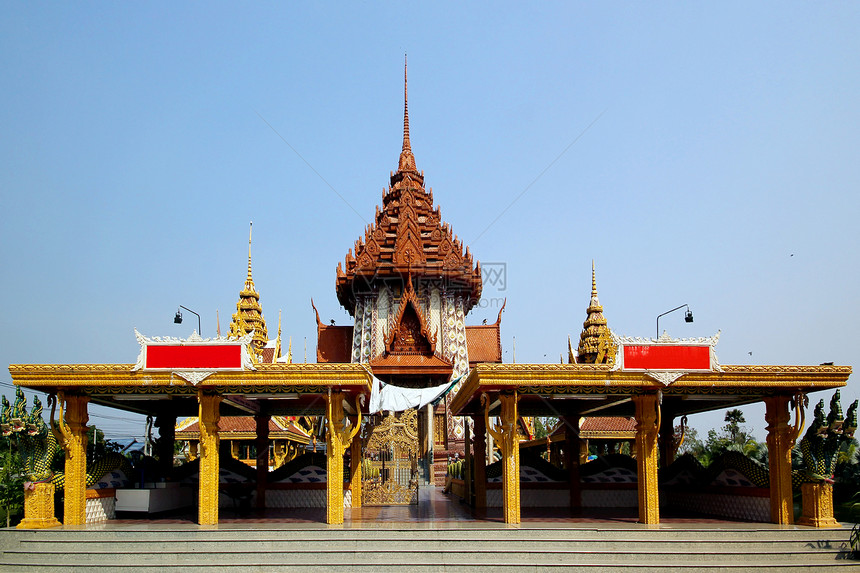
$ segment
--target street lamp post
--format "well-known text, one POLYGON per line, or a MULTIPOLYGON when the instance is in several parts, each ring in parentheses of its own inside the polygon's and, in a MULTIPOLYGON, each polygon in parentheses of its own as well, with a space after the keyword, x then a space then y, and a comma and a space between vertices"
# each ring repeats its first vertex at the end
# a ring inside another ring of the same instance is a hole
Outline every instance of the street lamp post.
MULTIPOLYGON (((179 308, 191 312, 197 316, 198 320, 198 334, 202 337, 202 332, 200 319, 200 315, 194 311, 182 305, 179 305, 179 308)), ((183 319, 181 311, 178 309, 174 318, 174 323, 181 324, 183 319)))
POLYGON ((685 315, 685 322, 689 323, 693 323, 693 316, 687 304, 684 304, 663 313, 657 316, 657 338, 659 339, 660 335, 659 326, 659 319, 663 316, 678 310, 682 308, 687 308, 685 315))

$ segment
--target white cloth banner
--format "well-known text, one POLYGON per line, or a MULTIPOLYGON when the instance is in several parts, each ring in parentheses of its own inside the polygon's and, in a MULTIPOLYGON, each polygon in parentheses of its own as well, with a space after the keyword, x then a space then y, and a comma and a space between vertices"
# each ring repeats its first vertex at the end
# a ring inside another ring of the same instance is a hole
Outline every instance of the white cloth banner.
POLYGON ((371 396, 369 406, 369 414, 374 414, 382 410, 398 412, 417 407, 421 408, 434 401, 444 393, 459 379, 431 388, 405 388, 383 383, 379 378, 373 376, 371 396))

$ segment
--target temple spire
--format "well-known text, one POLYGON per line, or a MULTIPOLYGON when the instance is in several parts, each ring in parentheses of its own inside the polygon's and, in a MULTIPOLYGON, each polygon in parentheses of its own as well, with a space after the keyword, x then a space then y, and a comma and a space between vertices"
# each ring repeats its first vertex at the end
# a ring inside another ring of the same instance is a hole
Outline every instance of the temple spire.
POLYGON ((592 285, 590 306, 599 306, 596 283, 596 279, 595 266, 594 260, 592 260, 592 285))
POLYGON ((596 277, 594 261, 592 261, 592 283, 591 294, 586 319, 583 326, 577 351, 578 356, 577 363, 594 363, 599 355, 601 336, 609 337, 609 330, 606 319, 603 314, 603 308, 599 302, 596 284, 596 277))
POLYGON ((237 311, 233 314, 230 326, 230 337, 243 336, 250 332, 254 332, 252 343, 255 353, 260 355, 268 340, 268 335, 264 318, 262 314, 262 309, 259 302, 260 296, 255 287, 252 277, 251 252, 252 230, 252 222, 250 223, 249 234, 248 269, 244 288, 240 291, 237 306, 237 311))
POLYGON ((248 261, 248 269, 246 281, 246 288, 249 284, 253 288, 252 269, 251 254, 252 234, 252 230, 253 222, 251 221, 249 225, 249 238, 248 261))
POLYGON ((404 117, 403 140, 403 145, 399 160, 398 172, 409 171, 417 171, 415 160, 411 148, 409 126, 408 103, 408 82, 407 63, 406 56, 404 56, 404 117))

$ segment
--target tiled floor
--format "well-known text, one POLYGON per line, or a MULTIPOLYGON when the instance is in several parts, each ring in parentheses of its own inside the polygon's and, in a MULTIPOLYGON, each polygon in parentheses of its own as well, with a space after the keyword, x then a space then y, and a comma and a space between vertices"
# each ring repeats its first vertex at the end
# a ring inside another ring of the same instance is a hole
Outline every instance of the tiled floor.
MULTIPOLYGON (((354 509, 346 508, 344 512, 344 526, 364 528, 372 525, 405 523, 418 524, 503 524, 502 508, 490 508, 482 511, 474 510, 453 496, 442 493, 440 488, 428 487, 419 489, 419 504, 409 506, 371 506, 354 509)), ((636 509, 614 509, 600 508, 573 514, 566 508, 522 508, 521 513, 522 524, 613 524, 634 524, 639 520, 636 509)), ((237 511, 233 509, 221 508, 218 523, 225 525, 275 523, 288 524, 325 524, 325 508, 274 509, 237 511)), ((110 521, 111 524, 128 525, 151 523, 165 524, 196 523, 197 515, 192 510, 165 516, 124 518, 110 521)), ((661 524, 740 524, 729 520, 702 516, 676 514, 668 514, 664 512, 661 516, 661 524)))

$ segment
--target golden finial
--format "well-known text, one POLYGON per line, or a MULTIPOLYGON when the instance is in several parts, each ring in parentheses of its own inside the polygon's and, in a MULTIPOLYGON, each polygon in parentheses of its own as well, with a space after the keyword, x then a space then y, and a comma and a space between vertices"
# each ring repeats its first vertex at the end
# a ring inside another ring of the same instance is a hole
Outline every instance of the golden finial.
POLYGON ((591 297, 596 299, 597 295, 596 278, 595 265, 594 260, 592 260, 592 288, 591 297))
POLYGON ((291 336, 289 339, 288 348, 287 359, 287 363, 291 364, 293 362, 292 357, 292 347, 291 336))
POLYGON ((251 221, 249 225, 249 238, 248 261, 248 267, 247 282, 253 283, 252 276, 251 252, 252 236, 252 230, 253 222, 251 221))

